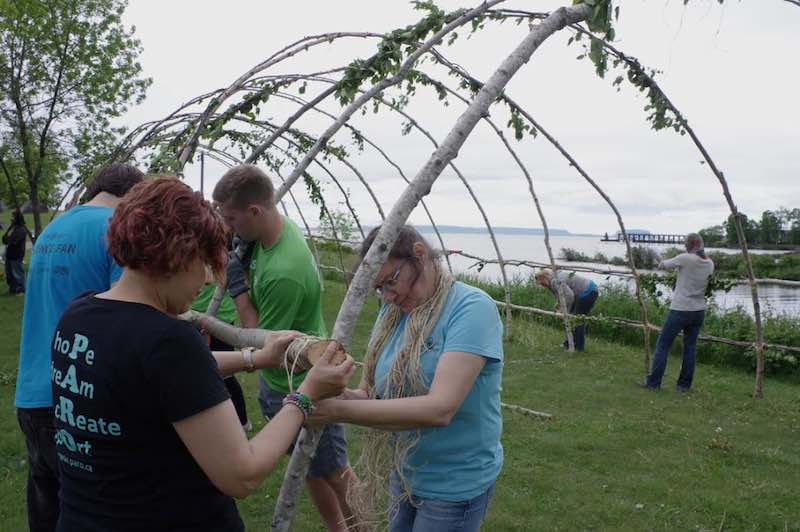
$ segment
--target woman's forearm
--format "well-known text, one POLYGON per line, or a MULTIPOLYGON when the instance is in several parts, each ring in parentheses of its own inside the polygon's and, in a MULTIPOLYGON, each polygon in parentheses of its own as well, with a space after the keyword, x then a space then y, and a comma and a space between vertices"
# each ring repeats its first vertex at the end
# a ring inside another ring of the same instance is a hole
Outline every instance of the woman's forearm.
POLYGON ((217 362, 219 373, 225 378, 235 374, 246 369, 244 357, 242 351, 213 351, 212 354, 217 362))
POLYGON ((247 489, 248 494, 258 489, 263 481, 275 468, 296 436, 304 421, 303 413, 297 408, 287 404, 278 412, 259 433, 248 442, 248 455, 243 468, 243 482, 247 489))
POLYGON ((330 400, 330 417, 336 421, 387 430, 397 431, 425 427, 435 427, 446 426, 452 418, 456 409, 449 407, 444 401, 440 401, 430 395, 384 400, 330 400))

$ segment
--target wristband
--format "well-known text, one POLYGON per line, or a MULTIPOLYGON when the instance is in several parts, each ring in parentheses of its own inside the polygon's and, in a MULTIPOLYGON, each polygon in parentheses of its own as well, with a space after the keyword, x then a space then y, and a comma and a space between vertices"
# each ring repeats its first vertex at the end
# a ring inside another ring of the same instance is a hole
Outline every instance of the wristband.
POLYGON ((244 362, 244 367, 247 372, 252 372, 256 369, 253 362, 253 353, 254 349, 251 347, 246 347, 241 350, 244 362))
POLYGON ((285 396, 282 402, 283 405, 292 404, 301 410, 304 416, 305 420, 313 413, 313 405, 310 399, 307 395, 297 392, 293 392, 285 396))

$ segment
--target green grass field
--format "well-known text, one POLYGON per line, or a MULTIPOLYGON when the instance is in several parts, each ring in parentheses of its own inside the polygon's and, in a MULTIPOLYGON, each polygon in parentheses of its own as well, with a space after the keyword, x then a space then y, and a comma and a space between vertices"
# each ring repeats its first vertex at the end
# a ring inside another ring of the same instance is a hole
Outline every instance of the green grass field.
MULTIPOLYGON (((506 344, 503 401, 554 414, 555 420, 544 421, 506 412, 503 439, 506 459, 484 529, 493 531, 532 530, 800 530, 800 386, 787 382, 767 380, 764 400, 751 400, 752 374, 739 370, 704 363, 701 344, 694 392, 679 396, 672 387, 680 361, 671 358, 663 391, 657 393, 639 389, 635 384, 642 378, 642 354, 638 349, 590 337, 586 353, 567 354, 562 350, 559 330, 519 318, 515 323, 515 340, 506 344)), ((0 289, 0 525, 0 531, 25 531, 25 445, 14 416, 13 399, 22 299, 8 296, 0 289)), ((273 474, 259 491, 238 505, 249 530, 263 530, 267 527, 282 476, 282 469, 273 474)), ((374 298, 363 314, 351 352, 360 359, 376 308, 374 298)), ((345 288, 340 284, 328 281, 325 286, 325 318, 332 325, 345 288)), ((299 508, 295 531, 322 530, 318 519, 305 495, 299 508)), ((247 396, 250 416, 257 428, 264 425, 259 418, 254 374, 240 377, 247 396)), ((351 460, 356 462, 359 451, 359 429, 348 427, 351 460)))

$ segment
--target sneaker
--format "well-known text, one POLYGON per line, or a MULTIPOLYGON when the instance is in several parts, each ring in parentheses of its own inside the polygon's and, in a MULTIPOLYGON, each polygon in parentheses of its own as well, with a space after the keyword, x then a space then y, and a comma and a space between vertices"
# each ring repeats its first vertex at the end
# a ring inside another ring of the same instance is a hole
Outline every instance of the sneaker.
POLYGON ((690 392, 690 388, 679 385, 676 385, 676 391, 683 394, 688 393, 690 392))
POLYGON ((648 385, 646 382, 639 382, 641 383, 637 383, 638 388, 646 389, 652 391, 657 391, 661 388, 648 385))

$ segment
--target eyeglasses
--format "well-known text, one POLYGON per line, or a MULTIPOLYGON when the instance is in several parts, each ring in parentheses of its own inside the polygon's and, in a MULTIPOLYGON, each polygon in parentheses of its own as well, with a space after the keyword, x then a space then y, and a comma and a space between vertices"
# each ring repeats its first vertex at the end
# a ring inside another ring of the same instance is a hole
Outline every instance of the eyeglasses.
POLYGON ((392 290, 399 278, 401 271, 403 267, 406 263, 406 261, 402 261, 398 267, 394 271, 391 276, 390 276, 381 283, 375 287, 376 294, 380 297, 382 297, 383 291, 387 289, 392 290))

